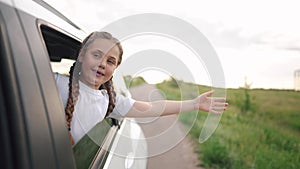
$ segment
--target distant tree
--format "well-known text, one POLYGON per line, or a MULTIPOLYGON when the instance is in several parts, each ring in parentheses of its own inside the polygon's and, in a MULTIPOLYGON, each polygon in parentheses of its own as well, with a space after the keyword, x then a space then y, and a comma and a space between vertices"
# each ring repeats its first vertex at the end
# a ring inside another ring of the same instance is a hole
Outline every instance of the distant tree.
POLYGON ((172 87, 176 87, 177 88, 179 84, 178 85, 179 81, 178 80, 171 76, 167 81, 169 81, 172 87))
POLYGON ((246 113, 247 111, 251 110, 251 102, 249 92, 250 86, 251 88, 252 83, 249 84, 247 81, 247 77, 245 77, 244 89, 244 93, 245 95, 243 103, 241 106, 241 111, 242 113, 246 113))

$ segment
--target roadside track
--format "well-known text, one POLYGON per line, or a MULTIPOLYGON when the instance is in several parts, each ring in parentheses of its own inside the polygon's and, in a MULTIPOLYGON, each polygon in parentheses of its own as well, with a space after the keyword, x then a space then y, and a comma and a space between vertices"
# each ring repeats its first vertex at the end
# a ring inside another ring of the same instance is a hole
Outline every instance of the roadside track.
MULTIPOLYGON (((137 119, 147 139, 148 149, 148 155, 149 155, 147 167, 149 169, 161 169, 159 168, 168 169, 204 169, 197 166, 200 162, 198 159, 198 155, 194 152, 195 148, 192 142, 182 129, 181 123, 178 122, 177 115, 172 115, 164 117, 156 118, 151 118, 137 119)), ((133 99, 147 101, 152 101, 165 99, 156 87, 155 85, 145 84, 129 89, 133 99)))

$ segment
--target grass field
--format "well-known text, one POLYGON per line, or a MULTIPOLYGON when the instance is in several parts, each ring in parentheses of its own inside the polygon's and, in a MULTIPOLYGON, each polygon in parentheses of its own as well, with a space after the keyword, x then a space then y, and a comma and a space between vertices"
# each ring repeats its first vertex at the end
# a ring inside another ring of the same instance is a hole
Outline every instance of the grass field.
MULTIPOLYGON (((198 143, 198 138, 205 119, 208 113, 200 112, 198 114, 197 119, 189 133, 197 145, 196 153, 199 153, 199 157, 203 164, 199 164, 208 169, 211 168, 219 169, 223 168, 228 169, 248 169, 252 168, 259 169, 300 169, 300 92, 285 90, 277 90, 247 89, 241 88, 239 89, 227 89, 227 100, 230 105, 227 110, 223 113, 222 118, 216 131, 207 141, 202 144, 198 143)), ((200 86, 176 81, 173 79, 156 85, 168 99, 177 100, 184 98, 183 94, 192 97, 196 96, 188 90, 198 88, 200 93, 210 90, 212 88, 205 86, 200 86)), ((189 124, 195 120, 188 114, 182 115, 179 117, 183 124, 189 124)))

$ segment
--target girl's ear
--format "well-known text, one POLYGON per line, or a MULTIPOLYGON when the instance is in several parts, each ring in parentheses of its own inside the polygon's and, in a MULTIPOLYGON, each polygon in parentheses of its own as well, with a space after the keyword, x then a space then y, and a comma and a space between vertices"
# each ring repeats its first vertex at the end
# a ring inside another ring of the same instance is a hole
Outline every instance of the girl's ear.
POLYGON ((78 55, 78 62, 81 63, 83 62, 82 50, 81 52, 81 49, 78 55))

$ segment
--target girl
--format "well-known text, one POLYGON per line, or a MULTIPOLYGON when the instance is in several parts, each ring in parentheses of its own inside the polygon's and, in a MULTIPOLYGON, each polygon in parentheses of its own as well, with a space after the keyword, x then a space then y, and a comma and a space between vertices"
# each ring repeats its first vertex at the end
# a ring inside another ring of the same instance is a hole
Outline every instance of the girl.
POLYGON ((56 74, 56 78, 59 90, 60 90, 65 108, 65 112, 67 124, 69 131, 69 136, 72 144, 76 143, 92 128, 106 117, 118 118, 123 117, 151 117, 168 115, 195 110, 200 110, 218 114, 226 109, 227 103, 225 102, 225 98, 217 98, 209 97, 213 94, 213 90, 203 94, 192 100, 178 101, 160 100, 162 101, 148 102, 138 101, 115 94, 112 80, 113 74, 115 70, 120 64, 122 60, 123 49, 119 41, 110 34, 106 32, 93 32, 83 41, 77 60, 70 69, 70 76, 68 80, 66 76, 56 74), (70 90, 63 90, 67 88, 70 90))

